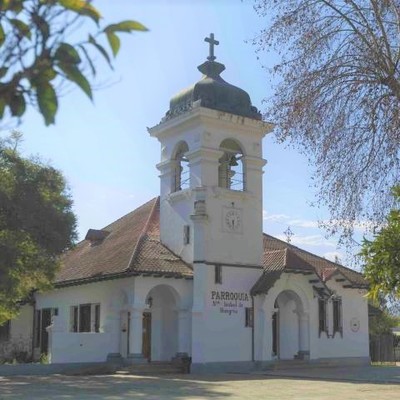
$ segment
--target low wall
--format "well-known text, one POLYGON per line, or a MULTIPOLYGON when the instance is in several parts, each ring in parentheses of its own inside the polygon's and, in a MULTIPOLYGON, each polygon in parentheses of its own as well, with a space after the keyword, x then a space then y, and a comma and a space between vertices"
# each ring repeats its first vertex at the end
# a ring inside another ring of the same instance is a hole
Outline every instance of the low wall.
POLYGON ((105 363, 72 363, 68 364, 34 364, 0 365, 0 376, 22 376, 45 375, 57 374, 74 375, 110 374, 115 372, 115 366, 105 363))
POLYGON ((113 342, 111 333, 82 333, 60 332, 52 332, 51 336, 50 359, 51 364, 64 363, 76 363, 81 362, 85 363, 90 362, 105 362, 107 359, 107 355, 112 352, 109 344, 113 342))

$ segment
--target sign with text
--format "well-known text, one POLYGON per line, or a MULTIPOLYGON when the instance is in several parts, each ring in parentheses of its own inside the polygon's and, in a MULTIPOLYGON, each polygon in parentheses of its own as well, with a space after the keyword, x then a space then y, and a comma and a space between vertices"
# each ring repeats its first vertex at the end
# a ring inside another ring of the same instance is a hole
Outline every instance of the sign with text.
POLYGON ((250 301, 250 297, 248 293, 244 292, 226 291, 220 291, 216 290, 211 292, 211 303, 212 307, 218 307, 220 313, 230 315, 234 314, 238 314, 239 309, 246 307, 245 303, 250 301))

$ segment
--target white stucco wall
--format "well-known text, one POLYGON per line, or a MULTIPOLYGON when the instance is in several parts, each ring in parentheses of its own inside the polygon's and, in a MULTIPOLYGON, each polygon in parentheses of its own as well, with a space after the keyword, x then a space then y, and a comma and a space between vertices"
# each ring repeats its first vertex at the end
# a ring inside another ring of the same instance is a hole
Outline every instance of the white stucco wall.
POLYGON ((214 284, 214 266, 200 264, 194 266, 195 277, 194 286, 194 297, 192 333, 193 337, 192 358, 193 363, 228 362, 251 361, 251 339, 252 329, 245 326, 245 307, 251 307, 250 289, 261 274, 261 270, 250 268, 222 267, 222 284, 214 284), (247 295, 247 300, 234 301, 217 299, 216 293, 229 292, 247 295))
MULTIPOLYGON (((214 265, 194 264, 195 281, 180 279, 170 279, 147 277, 134 277, 65 288, 36 295, 37 309, 58 307, 59 313, 51 341, 52 362, 74 362, 105 361, 109 353, 121 353, 121 317, 126 310, 137 309, 152 312, 152 343, 151 348, 153 360, 169 360, 178 352, 185 352, 192 356, 194 363, 251 361, 251 328, 245 326, 245 307, 251 307, 250 289, 261 274, 261 269, 222 266, 222 284, 214 284, 214 265), (70 306, 87 303, 101 303, 100 333, 70 333, 70 306), (217 299, 217 293, 228 292, 247 294, 247 300, 236 301, 217 299), (153 309, 146 309, 145 301, 149 294, 154 297, 153 309)), ((294 291, 302 301, 302 311, 308 315, 308 329, 307 346, 312 360, 330 358, 352 358, 369 357, 367 299, 356 289, 344 289, 341 284, 333 280, 327 283, 342 299, 343 321, 343 337, 337 333, 334 338, 324 335, 318 336, 318 302, 305 275, 283 274, 266 296, 255 296, 255 359, 268 361, 272 359, 272 325, 271 320, 277 295, 285 291, 294 291), (359 318, 360 326, 358 332, 352 332, 350 324, 352 318, 359 318)), ((293 299, 288 299, 280 317, 287 329, 281 330, 280 343, 287 343, 280 355, 282 359, 293 357, 300 347, 297 315, 293 312, 296 308, 293 299)), ((32 342, 32 313, 27 305, 20 319, 13 322, 15 338, 23 335, 32 342)), ((332 332, 332 306, 328 302, 330 334, 332 332)))
POLYGON ((32 352, 33 328, 33 305, 26 304, 20 307, 18 316, 10 321, 10 335, 8 341, 0 343, 0 360, 14 358, 18 353, 25 352, 30 356, 32 352))
POLYGON ((111 333, 80 333, 58 332, 54 331, 51 338, 50 363, 66 363, 89 362, 105 362, 110 351, 110 343, 114 343, 115 339, 111 333))
MULTIPOLYGON (((177 293, 177 301, 172 309, 172 304, 166 315, 163 315, 163 323, 169 325, 166 329, 170 331, 176 330, 171 338, 160 337, 160 341, 156 342, 157 334, 155 325, 153 333, 155 341, 152 350, 161 359, 169 359, 178 351, 177 336, 178 313, 182 311, 186 312, 191 309, 192 301, 192 281, 183 279, 168 279, 148 277, 131 277, 57 289, 44 293, 36 294, 36 308, 58 308, 59 312, 55 320, 54 328, 51 332, 51 358, 53 363, 105 361, 109 353, 114 354, 121 353, 121 340, 127 334, 122 332, 123 317, 128 310, 138 309, 151 312, 146 306, 145 302, 148 295, 153 289, 162 286, 167 286, 177 293), (82 333, 70 332, 70 310, 71 306, 88 303, 100 304, 100 333, 82 333)), ((180 329, 188 330, 180 334, 186 338, 190 336, 190 321, 180 329)), ((190 352, 190 340, 186 345, 187 351, 190 352)))
MULTIPOLYGON (((328 302, 328 313, 329 339, 324 332, 319 338, 318 321, 318 298, 314 296, 311 285, 308 281, 309 277, 297 274, 282 274, 281 278, 277 281, 266 296, 261 296, 257 299, 256 336, 256 359, 261 360, 272 360, 272 315, 274 311, 274 303, 279 294, 285 291, 292 291, 299 295, 304 308, 304 312, 308 317, 309 337, 308 341, 311 360, 341 358, 369 358, 368 314, 367 300, 364 292, 357 289, 343 288, 343 284, 332 280, 327 283, 328 287, 336 292, 336 295, 342 297, 342 314, 343 336, 337 333, 332 338, 332 302, 328 302), (361 324, 358 332, 352 332, 350 325, 351 318, 357 318, 361 324), (258 328, 262 324, 261 330, 258 328)), ((288 308, 283 311, 281 330, 281 335, 291 335, 290 330, 297 328, 292 316, 287 315, 288 308), (286 322, 288 329, 284 327, 286 322)), ((294 349, 292 343, 298 343, 297 339, 293 338, 287 349, 281 349, 281 358, 288 358, 294 349)), ((280 337, 286 342, 287 337, 280 337)))
MULTIPOLYGON (((327 282, 328 287, 336 292, 342 299, 342 305, 343 317, 342 321, 343 331, 343 337, 337 333, 334 338, 327 338, 326 335, 321 335, 321 338, 313 337, 313 358, 361 357, 369 357, 368 308, 368 302, 365 296, 366 291, 357 289, 343 288, 342 283, 338 283, 333 279, 327 282), (359 322, 359 330, 355 332, 351 330, 351 319, 356 318, 359 322)), ((332 304, 330 301, 328 308, 330 312, 329 327, 330 334, 332 331, 332 304)))
POLYGON ((264 123, 233 115, 199 107, 195 107, 193 111, 151 129, 151 134, 159 139, 162 147, 160 168, 161 222, 161 240, 173 251, 189 262, 203 260, 215 262, 254 265, 261 265, 262 261, 262 168, 264 164, 262 157, 262 139, 269 127, 264 123), (218 188, 218 172, 219 158, 224 154, 219 145, 226 139, 234 140, 242 148, 244 156, 246 191, 240 192, 218 188), (188 154, 191 180, 189 189, 179 192, 171 193, 175 165, 173 160, 175 149, 183 140, 189 146, 188 154), (224 229, 223 207, 235 207, 241 213, 242 227, 239 232, 233 233, 224 229), (197 229, 191 217, 194 212, 194 203, 199 200, 204 200, 206 205, 207 224, 201 232, 197 229), (195 244, 183 245, 183 225, 189 225, 196 236, 194 238, 195 244))

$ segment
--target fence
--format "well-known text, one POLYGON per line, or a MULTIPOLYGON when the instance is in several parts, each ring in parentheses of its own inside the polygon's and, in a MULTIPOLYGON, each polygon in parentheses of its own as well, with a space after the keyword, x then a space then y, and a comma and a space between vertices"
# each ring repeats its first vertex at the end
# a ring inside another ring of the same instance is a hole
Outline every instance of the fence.
POLYGON ((372 362, 393 362, 400 361, 400 337, 390 334, 384 334, 377 336, 370 336, 370 356, 372 362))

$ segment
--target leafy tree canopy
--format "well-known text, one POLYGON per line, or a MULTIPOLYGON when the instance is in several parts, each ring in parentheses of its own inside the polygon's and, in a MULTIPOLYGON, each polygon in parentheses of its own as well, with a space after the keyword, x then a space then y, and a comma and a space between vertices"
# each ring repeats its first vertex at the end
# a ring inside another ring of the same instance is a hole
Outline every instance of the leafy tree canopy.
POLYGON ((400 318, 396 316, 392 315, 386 310, 378 310, 380 311, 370 318, 369 323, 369 331, 370 335, 392 334, 392 328, 399 326, 400 322, 400 318))
POLYGON ((96 74, 96 53, 102 56, 112 69, 113 60, 120 48, 120 40, 118 34, 122 32, 143 31, 148 30, 140 23, 132 20, 101 26, 101 14, 89 1, 81 0, 1 0, 0 5, 0 121, 6 117, 19 119, 23 116, 28 105, 36 107, 42 115, 46 125, 54 124, 58 106, 61 84, 70 81, 78 87, 92 100, 92 82, 96 74), (109 47, 103 47, 102 38, 107 39, 109 47))
POLYGON ((370 296, 374 299, 382 298, 389 296, 396 300, 400 300, 400 185, 393 189, 392 194, 395 199, 396 205, 390 212, 386 219, 386 223, 374 237, 372 240, 364 239, 362 247, 361 255, 365 264, 364 267, 364 273, 370 284, 370 296))
POLYGON ((274 49, 280 56, 280 62, 271 69, 279 81, 273 96, 267 100, 267 118, 276 123, 277 138, 281 141, 288 141, 301 149, 315 167, 314 177, 318 193, 317 204, 328 206, 332 218, 324 226, 332 233, 340 232, 342 239, 351 238, 356 223, 371 228, 383 221, 392 205, 390 189, 400 181, 400 13, 399 0, 255 0, 255 7, 259 14, 265 17, 268 25, 254 41, 259 51, 274 49))
POLYGON ((72 211, 72 202, 63 177, 59 171, 37 159, 25 159, 18 152, 15 139, 9 143, 0 142, 0 325, 15 315, 18 310, 19 302, 26 299, 33 289, 44 289, 48 287, 53 279, 58 266, 58 256, 65 250, 71 246, 76 238, 76 218, 72 211))

